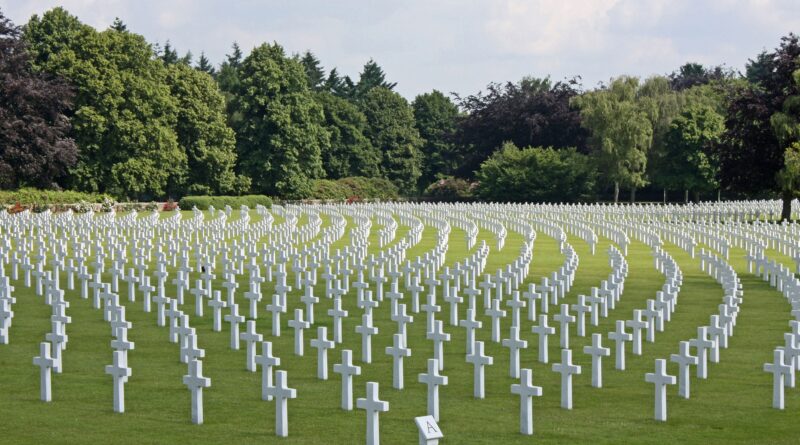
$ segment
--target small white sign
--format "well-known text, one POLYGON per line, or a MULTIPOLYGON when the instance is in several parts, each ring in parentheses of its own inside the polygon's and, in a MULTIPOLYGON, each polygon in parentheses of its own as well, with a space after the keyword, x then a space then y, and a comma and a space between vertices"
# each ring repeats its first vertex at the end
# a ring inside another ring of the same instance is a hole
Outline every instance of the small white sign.
POLYGON ((420 433, 420 438, 426 441, 435 440, 431 443, 437 443, 439 439, 443 438, 443 434, 438 426, 436 421, 433 416, 428 415, 426 416, 416 417, 415 420, 417 426, 420 433))

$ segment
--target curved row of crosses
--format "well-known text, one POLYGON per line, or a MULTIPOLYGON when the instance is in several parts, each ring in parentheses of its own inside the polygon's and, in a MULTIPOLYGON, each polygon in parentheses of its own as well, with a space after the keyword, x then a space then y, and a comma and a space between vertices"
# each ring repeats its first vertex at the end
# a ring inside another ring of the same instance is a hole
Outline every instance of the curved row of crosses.
MULTIPOLYGON (((474 366, 474 397, 485 397, 484 368, 494 362, 476 335, 483 327, 480 314, 491 319, 491 339, 509 349, 509 375, 521 381, 510 389, 521 398, 521 433, 533 434, 532 397, 542 395, 542 388, 533 385, 531 369, 522 367, 520 353, 528 344, 521 336, 523 311, 538 339, 538 361, 548 363, 548 337, 557 330, 549 325, 552 305, 560 309, 551 318, 558 326, 561 361, 551 366, 561 377, 561 407, 572 409, 572 377, 582 371, 572 360, 569 337, 572 328, 579 337, 587 336, 586 316, 594 328, 613 312, 622 295, 628 270, 626 258, 631 236, 650 247, 656 269, 666 278, 662 287, 630 320, 618 320, 608 338, 614 342, 615 367, 624 371, 626 343, 630 341, 633 354, 642 355, 642 332, 651 343, 675 310, 682 282, 682 271, 660 242, 662 235, 694 256, 698 242, 720 253, 699 252, 701 267, 722 285, 724 296, 718 312, 669 358, 679 366, 678 380, 666 373, 666 359, 656 359, 656 372, 645 377, 655 385, 655 418, 666 421, 666 385, 680 381, 679 395, 689 398, 689 365, 696 365, 698 378, 706 378, 707 358, 716 363, 733 330, 744 292, 735 270, 726 262, 731 248, 746 246, 750 263, 793 303, 794 315, 800 317, 800 284, 789 268, 765 258, 766 244, 800 262, 797 226, 746 222, 774 212, 772 203, 731 203, 694 207, 513 205, 489 204, 407 204, 283 206, 241 210, 237 220, 231 208, 160 218, 158 214, 0 214, 0 343, 9 343, 15 302, 13 282, 32 288, 52 310, 51 327, 34 362, 41 370, 41 399, 52 400, 52 372, 63 373, 63 357, 68 346, 69 306, 66 291, 75 291, 101 313, 111 332, 112 364, 105 369, 114 379, 114 411, 124 412, 124 387, 132 372, 126 356, 136 347, 127 334, 133 327, 125 315, 141 298, 141 311, 153 313, 167 340, 178 345, 180 359, 188 368, 182 382, 191 390, 192 422, 203 423, 203 390, 212 384, 203 374, 204 349, 199 347, 202 335, 192 321, 210 311, 213 332, 229 331, 231 350, 244 349, 246 370, 262 372, 261 398, 276 401, 276 435, 288 435, 288 400, 299 396, 288 384, 289 370, 278 369, 281 361, 257 324, 267 324, 274 342, 286 327, 292 330, 295 355, 304 356, 306 343, 316 350, 317 379, 329 380, 328 352, 340 348, 341 360, 332 370, 341 376, 341 408, 351 411, 354 406, 367 411, 368 443, 379 442, 378 413, 388 410, 388 403, 380 400, 376 381, 367 383, 366 396, 354 402, 353 377, 361 374, 351 349, 344 348, 343 321, 351 316, 359 320, 361 364, 371 365, 375 310, 386 304, 396 328, 386 354, 392 356, 392 386, 404 389, 403 359, 411 355, 407 328, 421 317, 433 352, 419 381, 427 386, 428 414, 439 420, 439 386, 447 384, 444 349, 451 339, 444 325, 465 329, 465 360, 474 366), (594 254, 600 235, 614 243, 607 251, 612 274, 572 304, 565 301, 573 285, 580 261, 563 228, 584 240, 594 254), (538 232, 556 240, 564 262, 538 285, 528 281, 538 232), (508 229, 521 238, 518 255, 492 272, 487 271, 491 248, 480 239, 481 229, 493 238, 497 251, 507 248, 508 229), (468 254, 458 262, 446 262, 453 227, 463 232, 468 254), (319 323, 320 313, 331 317, 331 332, 319 323), (419 246, 429 232, 434 244, 426 250, 419 246), (315 337, 307 341, 303 332, 316 326, 315 337), (378 250, 370 252, 371 234, 376 234, 378 250), (502 323, 508 323, 508 338, 502 338, 502 323), (259 308, 265 308, 270 317, 259 319, 259 308), (458 308, 466 302, 463 319, 458 308)), ((769 368, 778 378, 792 377, 800 361, 800 327, 796 321, 769 368)), ((602 387, 602 358, 612 354, 602 343, 602 333, 592 333, 592 343, 582 351, 592 358, 592 386, 602 387)), ((775 390, 775 406, 783 408, 783 379, 775 390)))

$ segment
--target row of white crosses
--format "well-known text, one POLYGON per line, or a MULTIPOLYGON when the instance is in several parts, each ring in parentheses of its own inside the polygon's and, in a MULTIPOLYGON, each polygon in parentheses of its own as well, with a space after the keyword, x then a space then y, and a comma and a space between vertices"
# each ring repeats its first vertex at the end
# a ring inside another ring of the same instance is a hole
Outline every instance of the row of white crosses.
MULTIPOLYGON (((497 282, 500 283, 504 283, 508 284, 509 282, 507 278, 503 277, 503 279, 498 279, 497 282)), ((499 289, 498 288, 497 293, 501 295, 501 299, 502 297, 502 295, 506 293, 504 292, 499 289)), ((505 289, 507 289, 506 292, 512 292, 510 286, 506 286, 505 289)), ((570 366, 570 360, 561 360, 566 363, 567 366, 570 366)), ((517 297, 516 296, 510 300, 509 299, 509 303, 514 303, 514 299, 519 297, 517 297)), ((468 314, 468 318, 465 320, 469 323, 466 324, 470 324, 471 323, 469 315, 468 314)), ((441 329, 439 329, 439 334, 435 334, 437 333, 432 331, 434 334, 435 335, 441 335, 441 329)), ((324 335, 320 335, 319 337, 324 339, 325 336, 324 335)), ((283 296, 285 300, 285 292, 283 295, 283 296)), ((512 307, 512 314, 514 310, 512 305, 512 307)), ((148 290, 146 289, 142 289, 146 291, 148 290)), ((149 290, 149 292, 152 292, 152 290, 149 290)), ((545 298, 545 301, 547 301, 547 298, 545 298)), ((476 346, 474 349, 478 349, 476 346)), ((563 299, 563 292, 562 294, 561 293, 563 299)), ((471 320, 474 321, 474 318, 471 320)), ((479 354, 482 355, 482 352, 479 354)), ((553 293, 555 294, 555 290, 553 293)), ((433 304, 435 305, 435 301, 433 304)), ((513 318, 514 318, 513 314, 512 317, 513 318)), ((400 349, 399 347, 396 349, 400 349)), ((285 272, 281 272, 284 273, 285 275, 285 272)), ((437 366, 439 366, 438 363, 437 366)), ((199 285, 198 288, 200 287, 199 285)), ((469 344, 468 347, 469 349, 469 344)))
POLYGON ((773 260, 768 260, 763 254, 755 260, 757 265, 755 273, 777 290, 781 292, 791 306, 791 315, 794 319, 789 321, 790 332, 784 333, 784 344, 774 348, 772 361, 764 364, 764 371, 773 374, 773 396, 772 407, 781 410, 785 408, 785 387, 795 388, 796 384, 796 371, 800 370, 800 279, 787 267, 773 260))

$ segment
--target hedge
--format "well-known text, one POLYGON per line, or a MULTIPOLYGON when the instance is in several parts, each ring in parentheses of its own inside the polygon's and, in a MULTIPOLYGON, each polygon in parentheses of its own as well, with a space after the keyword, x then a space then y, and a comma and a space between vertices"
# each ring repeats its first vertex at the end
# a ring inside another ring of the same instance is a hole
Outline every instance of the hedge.
POLYGON ((0 190, 0 204, 5 205, 13 205, 17 203, 26 206, 39 205, 39 206, 59 204, 75 204, 83 201, 91 203, 102 203, 106 197, 110 199, 109 195, 102 194, 86 193, 71 191, 42 190, 31 188, 24 188, 17 190, 0 190))
POLYGON ((315 180, 312 187, 313 191, 312 199, 335 200, 344 200, 352 198, 389 200, 399 198, 399 192, 397 186, 387 179, 383 178, 348 177, 336 180, 320 179, 315 180))
POLYGON ((206 210, 211 206, 221 209, 228 205, 235 209, 243 205, 254 208, 259 204, 268 208, 272 207, 272 199, 264 195, 245 195, 243 196, 185 196, 179 201, 179 205, 182 210, 189 210, 196 206, 200 210, 206 210))

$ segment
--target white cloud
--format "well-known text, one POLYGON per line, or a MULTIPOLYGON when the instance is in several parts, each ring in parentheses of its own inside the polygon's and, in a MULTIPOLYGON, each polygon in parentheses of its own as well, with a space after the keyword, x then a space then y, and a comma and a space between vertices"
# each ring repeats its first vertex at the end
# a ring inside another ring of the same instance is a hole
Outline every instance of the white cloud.
POLYGON ((486 32, 505 52, 519 54, 542 55, 554 54, 565 49, 584 51, 595 50, 603 47, 605 43, 609 12, 620 0, 573 1, 567 0, 505 0, 496 3, 491 16, 486 25, 486 32))

